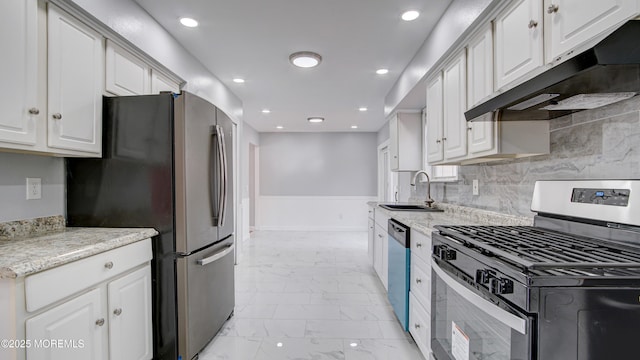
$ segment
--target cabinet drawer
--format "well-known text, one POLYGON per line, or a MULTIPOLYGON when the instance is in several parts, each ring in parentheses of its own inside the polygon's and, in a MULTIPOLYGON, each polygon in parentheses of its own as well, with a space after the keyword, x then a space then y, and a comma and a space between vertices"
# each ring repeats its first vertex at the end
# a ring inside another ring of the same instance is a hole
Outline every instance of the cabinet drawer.
POLYGON ((409 331, 419 348, 425 358, 426 359, 430 359, 430 327, 431 325, 429 312, 423 307, 413 294, 411 291, 409 297, 409 331))
POLYGON ((53 303, 75 293, 88 288, 107 279, 122 273, 152 259, 151 240, 147 239, 67 264, 39 273, 29 276, 25 278, 25 291, 27 311, 31 312, 53 303))
POLYGON ((431 262, 432 248, 431 250, 432 244, 431 237, 412 229, 410 235, 411 238, 410 243, 411 253, 417 255, 426 262, 429 266, 431 262))
POLYGON ((421 259, 412 253, 411 256, 410 283, 410 289, 418 299, 425 306, 430 306, 431 290, 431 271, 430 266, 421 259))

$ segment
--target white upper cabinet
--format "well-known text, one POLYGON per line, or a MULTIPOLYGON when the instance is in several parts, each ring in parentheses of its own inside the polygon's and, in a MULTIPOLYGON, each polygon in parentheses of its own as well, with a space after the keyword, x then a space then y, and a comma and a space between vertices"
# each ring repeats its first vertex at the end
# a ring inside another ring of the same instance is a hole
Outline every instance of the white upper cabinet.
POLYGON ((518 0, 508 9, 495 19, 495 62, 496 90, 500 89, 535 69, 543 65, 543 20, 541 0, 518 0))
POLYGON ((551 62, 555 60, 559 60, 577 46, 603 33, 636 15, 638 11, 638 0, 544 0, 546 50, 546 61, 551 62))
POLYGON ((413 113, 397 112, 389 119, 390 135, 390 162, 392 171, 417 171, 421 169, 422 165, 422 122, 420 113, 413 113))
POLYGON ((110 41, 107 40, 105 62, 105 90, 110 93, 116 95, 141 95, 150 93, 150 67, 142 60, 110 41))
MULTIPOLYGON (((493 93, 493 33, 490 23, 474 38, 469 43, 467 48, 468 54, 467 90, 468 98, 468 108, 472 108, 488 97, 493 93)), ((495 147, 496 125, 494 121, 476 121, 466 123, 469 131, 468 140, 468 151, 471 156, 475 154, 490 150, 495 147)))
POLYGON ((170 79, 166 76, 154 69, 151 69, 151 94, 158 94, 161 92, 169 91, 175 93, 180 93, 180 87, 178 83, 170 79))
POLYGON ((466 55, 464 51, 446 66, 443 71, 443 116, 444 120, 443 131, 444 158, 448 160, 460 158, 467 156, 467 123, 463 113, 467 110, 466 104, 467 92, 466 85, 467 81, 466 68, 466 55))
POLYGON ((427 162, 430 164, 444 160, 444 153, 442 144, 443 130, 443 80, 441 72, 439 72, 427 82, 426 97, 426 126, 425 130, 426 134, 425 138, 426 144, 424 145, 426 148, 427 162))
POLYGON ((66 14, 58 10, 55 6, 49 5, 48 12, 48 141, 50 147, 84 152, 97 156, 101 156, 101 136, 102 98, 104 71, 103 39, 100 34, 66 14))
POLYGON ((37 0, 5 0, 0 3, 0 46, 3 50, 2 63, 0 67, 0 82, 3 86, 5 91, 0 98, 0 106, 2 110, 0 117, 0 142, 28 145, 36 145, 36 123, 39 113, 45 109, 38 109, 37 98, 37 83, 38 75, 37 60, 38 48, 37 37, 38 33, 37 14, 37 0))

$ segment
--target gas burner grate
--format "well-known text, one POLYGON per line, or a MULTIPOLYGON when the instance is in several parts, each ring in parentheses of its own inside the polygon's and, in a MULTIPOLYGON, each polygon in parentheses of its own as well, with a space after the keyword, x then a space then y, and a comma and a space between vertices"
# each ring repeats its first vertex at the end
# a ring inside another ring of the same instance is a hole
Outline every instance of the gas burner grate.
POLYGON ((543 270, 559 272, 582 272, 586 275, 592 275, 599 272, 592 269, 607 269, 607 273, 624 273, 626 269, 635 269, 640 268, 640 249, 622 245, 612 244, 596 239, 559 232, 536 227, 520 226, 446 226, 440 225, 435 227, 440 232, 464 243, 468 247, 473 248, 485 255, 500 257, 506 259, 510 262, 527 270, 543 270))

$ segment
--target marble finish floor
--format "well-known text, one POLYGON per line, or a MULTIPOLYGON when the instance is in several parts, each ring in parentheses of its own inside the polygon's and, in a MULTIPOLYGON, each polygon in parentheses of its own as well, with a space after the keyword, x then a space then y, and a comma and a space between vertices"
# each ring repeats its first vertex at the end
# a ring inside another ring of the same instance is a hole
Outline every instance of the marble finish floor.
POLYGON ((236 267, 236 303, 235 314, 223 327, 219 333, 200 354, 200 360, 228 359, 235 360, 326 359, 337 360, 424 360, 412 338, 404 332, 395 318, 384 289, 368 260, 366 232, 288 232, 264 231, 253 233, 252 238, 244 243, 243 257, 236 267))

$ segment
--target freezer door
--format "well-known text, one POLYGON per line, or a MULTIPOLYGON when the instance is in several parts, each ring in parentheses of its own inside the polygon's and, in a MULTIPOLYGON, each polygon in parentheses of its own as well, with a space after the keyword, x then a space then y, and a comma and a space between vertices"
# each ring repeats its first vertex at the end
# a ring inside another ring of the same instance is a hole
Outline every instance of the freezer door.
POLYGON ((176 217, 176 252, 184 254, 188 254, 203 248, 221 239, 218 233, 218 226, 213 220, 220 198, 218 189, 221 185, 219 148, 215 142, 216 108, 212 104, 192 94, 184 92, 175 100, 175 139, 176 217))
POLYGON ((185 257, 178 258, 177 262, 178 270, 178 341, 179 355, 184 359, 192 359, 216 334, 233 311, 235 302, 234 291, 234 239, 231 237, 226 240, 214 246, 185 257))

